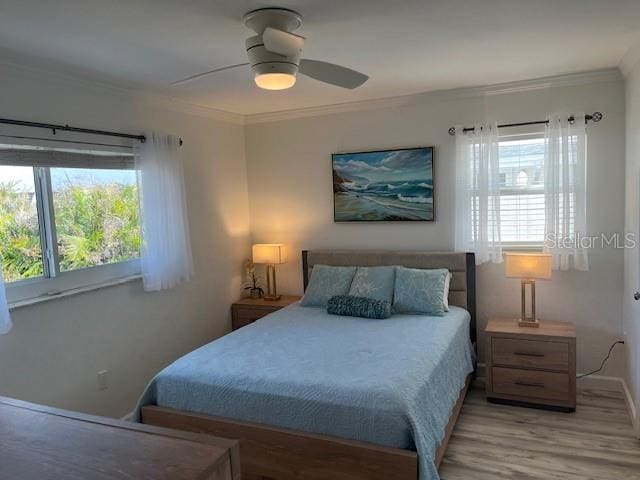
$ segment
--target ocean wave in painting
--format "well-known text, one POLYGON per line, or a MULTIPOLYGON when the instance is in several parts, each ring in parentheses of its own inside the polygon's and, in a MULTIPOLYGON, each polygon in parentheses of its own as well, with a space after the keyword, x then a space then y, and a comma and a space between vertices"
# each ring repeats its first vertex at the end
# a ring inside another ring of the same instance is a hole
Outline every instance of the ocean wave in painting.
POLYGON ((398 200, 413 203, 432 203, 432 199, 420 196, 406 197, 402 195, 398 194, 398 200))

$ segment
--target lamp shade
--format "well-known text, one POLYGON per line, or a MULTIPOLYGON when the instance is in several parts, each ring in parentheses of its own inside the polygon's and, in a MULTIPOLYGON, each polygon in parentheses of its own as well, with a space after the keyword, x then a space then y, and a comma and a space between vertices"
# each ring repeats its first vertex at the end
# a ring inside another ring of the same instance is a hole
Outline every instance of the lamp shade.
POLYGON ((284 248, 284 244, 253 244, 252 251, 253 262, 257 264, 280 264, 285 263, 284 248))
POLYGON ((545 253, 505 253, 505 276, 511 278, 532 279, 551 279, 552 273, 552 255, 545 253))

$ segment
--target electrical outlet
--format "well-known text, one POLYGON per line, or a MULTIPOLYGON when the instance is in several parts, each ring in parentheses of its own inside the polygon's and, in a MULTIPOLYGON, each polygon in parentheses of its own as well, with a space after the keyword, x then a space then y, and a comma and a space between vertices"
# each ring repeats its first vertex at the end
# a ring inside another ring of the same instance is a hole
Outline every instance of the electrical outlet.
POLYGON ((98 389, 101 390, 106 390, 108 387, 108 370, 102 370, 97 373, 98 389))

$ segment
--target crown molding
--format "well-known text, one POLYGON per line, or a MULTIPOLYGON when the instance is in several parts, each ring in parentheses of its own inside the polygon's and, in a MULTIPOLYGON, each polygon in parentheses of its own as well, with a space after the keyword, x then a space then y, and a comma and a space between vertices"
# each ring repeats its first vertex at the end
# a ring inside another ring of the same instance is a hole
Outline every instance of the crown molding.
POLYGON ((86 73, 78 72, 70 73, 54 67, 48 68, 37 65, 27 64, 0 57, 0 65, 7 67, 8 71, 30 76, 39 80, 44 78, 72 86, 92 90, 102 94, 115 95, 146 107, 155 107, 178 113, 193 115, 238 125, 247 125, 274 122, 293 119, 395 107, 463 98, 509 94, 549 88, 581 85, 601 82, 622 81, 621 69, 626 75, 640 59, 640 45, 636 48, 630 49, 621 62, 620 67, 574 73, 482 86, 427 91, 404 95, 363 100, 327 105, 245 115, 218 109, 161 93, 145 91, 133 86, 125 86, 106 82, 86 73))
POLYGON ((640 43, 639 43, 629 48, 625 54, 622 58, 620 62, 619 67, 624 77, 627 77, 634 69, 640 61, 640 43))
POLYGON ((396 107, 413 103, 416 97, 423 95, 422 93, 402 96, 381 98, 334 104, 293 109, 286 110, 245 115, 245 124, 253 124, 266 123, 299 118, 319 116, 340 113, 344 113, 364 110, 396 107))
POLYGON ((241 114, 218 109, 204 105, 193 103, 176 97, 153 93, 149 93, 137 91, 137 100, 148 106, 154 106, 178 113, 187 114, 238 125, 245 125, 245 116, 241 114))
POLYGON ((573 86, 604 82, 621 81, 623 78, 618 68, 604 69, 560 75, 541 78, 482 86, 430 91, 400 96, 373 99, 322 106, 318 106, 272 112, 245 115, 245 124, 249 125, 287 120, 292 119, 366 110, 388 108, 439 100, 444 101, 458 98, 499 95, 558 87, 573 86))
POLYGON ((244 125, 244 115, 214 108, 204 105, 194 103, 174 96, 142 90, 133 86, 125 86, 107 82, 89 75, 78 72, 69 73, 56 68, 44 68, 39 66, 15 62, 10 59, 0 58, 0 63, 5 73, 10 72, 16 73, 42 81, 44 79, 58 82, 64 85, 90 90, 103 95, 113 95, 144 107, 155 107, 178 113, 192 115, 239 125, 244 125))

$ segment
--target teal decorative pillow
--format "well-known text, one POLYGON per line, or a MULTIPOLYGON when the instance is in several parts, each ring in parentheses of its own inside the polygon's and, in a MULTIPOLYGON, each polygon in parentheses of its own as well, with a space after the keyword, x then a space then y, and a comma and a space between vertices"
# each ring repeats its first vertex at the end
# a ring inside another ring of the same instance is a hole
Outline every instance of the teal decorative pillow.
POLYGON ((443 301, 446 282, 449 273, 447 269, 411 269, 403 267, 396 267, 396 271, 395 286, 393 308, 396 313, 416 313, 437 316, 443 316, 445 313, 445 306, 443 301))
POLYGON ((329 298, 327 310, 329 314, 338 315, 360 317, 378 319, 385 319, 391 317, 391 302, 347 295, 340 295, 329 298))
POLYGON ((349 291, 356 269, 356 267, 347 267, 320 265, 315 265, 312 270, 310 280, 307 289, 301 302, 301 306, 306 306, 327 307, 328 300, 332 297, 338 295, 346 295, 349 291))
POLYGON ((392 266, 381 266, 377 267, 358 267, 354 276, 349 293, 349 296, 362 297, 391 302, 393 299, 396 267, 392 266))

